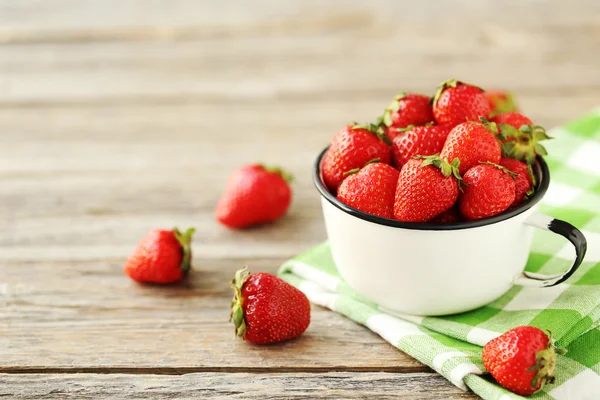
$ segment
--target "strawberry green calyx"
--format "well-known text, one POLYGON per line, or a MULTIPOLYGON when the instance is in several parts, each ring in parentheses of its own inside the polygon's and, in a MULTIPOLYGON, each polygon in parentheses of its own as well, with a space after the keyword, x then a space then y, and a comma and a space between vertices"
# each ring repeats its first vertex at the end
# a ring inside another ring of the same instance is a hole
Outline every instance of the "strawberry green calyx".
MULTIPOLYGON (((406 132, 411 130, 416 127, 415 126, 415 125, 409 125, 409 126, 402 128, 396 128, 396 131, 400 133, 406 132)), ((431 126, 430 124, 426 124, 425 126, 431 126)))
POLYGON ((376 136, 381 140, 387 145, 390 146, 391 142, 387 135, 385 131, 385 125, 382 121, 381 117, 377 119, 376 123, 361 124, 354 122, 352 126, 354 128, 363 129, 368 131, 376 136))
POLYGON ((493 166, 494 167, 508 174, 514 179, 519 175, 513 172, 501 165, 490 162, 480 162, 480 164, 493 166))
POLYGON ((183 255, 180 267, 187 276, 191 267, 192 250, 191 245, 193 235, 195 232, 195 228, 188 228, 183 234, 178 228, 174 228, 173 232, 176 238, 182 247, 182 253, 183 255))
POLYGON ((522 125, 518 130, 508 124, 501 124, 500 127, 501 132, 498 136, 501 140, 505 141, 502 145, 502 150, 505 157, 514 158, 518 160, 523 161, 530 165, 534 164, 536 153, 544 156, 548 154, 545 148, 538 142, 544 140, 553 139, 546 132, 544 128, 538 125, 522 125))
POLYGON ((518 108, 513 94, 509 92, 505 92, 503 97, 498 96, 492 97, 491 101, 493 105, 493 110, 490 114, 490 117, 493 117, 499 114, 510 112, 515 112, 518 108))
MULTIPOLYGON (((343 173, 343 177, 344 176, 352 175, 357 173, 362 169, 360 168, 354 168, 343 173)), ((375 163, 381 162, 381 159, 379 158, 375 158, 369 161, 364 164, 363 168, 370 164, 375 163)))
POLYGON ((422 168, 432 164, 435 167, 440 169, 441 173, 446 177, 452 175, 456 178, 459 183, 462 182, 462 178, 459 173, 458 168, 460 165, 460 161, 457 157, 449 164, 447 160, 440 158, 438 154, 430 156, 415 156, 411 158, 423 159, 423 160, 420 166, 422 168))
POLYGON ((437 90, 434 96, 431 98, 430 103, 434 106, 436 105, 440 97, 445 90, 449 88, 455 88, 460 85, 467 85, 475 87, 483 91, 483 89, 482 89, 477 86, 473 85, 460 81, 456 79, 450 79, 438 85, 437 90))
POLYGON ((536 353, 536 364, 527 369, 531 371, 537 371, 536 374, 531 383, 532 388, 537 388, 539 384, 539 390, 542 389, 545 383, 550 384, 554 382, 554 375, 556 368, 556 355, 558 354, 563 355, 567 353, 567 349, 555 349, 550 330, 548 332, 549 340, 546 349, 540 351, 536 353))
POLYGON ((239 337, 243 337, 246 331, 246 326, 242 304, 243 300, 241 291, 245 281, 250 274, 247 267, 245 267, 237 271, 231 285, 234 291, 234 296, 232 300, 231 309, 230 322, 233 322, 235 327, 235 336, 239 337))
POLYGON ((480 121, 483 126, 489 131, 496 136, 500 135, 499 134, 499 131, 496 123, 495 122, 491 122, 487 119, 484 117, 480 117, 480 121))
POLYGON ((385 110, 380 120, 385 126, 390 127, 392 124, 392 113, 399 111, 400 107, 400 100, 407 96, 407 92, 402 92, 395 96, 393 100, 390 104, 385 110))
POLYGON ((287 183, 289 183, 293 182, 294 178, 294 176, 290 173, 277 166, 269 166, 262 164, 259 165, 267 172, 277 174, 281 176, 287 183))

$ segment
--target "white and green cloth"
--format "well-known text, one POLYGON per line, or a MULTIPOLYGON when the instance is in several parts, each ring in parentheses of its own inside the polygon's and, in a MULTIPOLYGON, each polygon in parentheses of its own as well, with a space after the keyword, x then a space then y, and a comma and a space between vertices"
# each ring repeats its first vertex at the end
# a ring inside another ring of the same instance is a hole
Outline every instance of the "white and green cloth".
MULTIPOLYGON (((313 303, 329 308, 371 329, 391 344, 429 366, 460 388, 470 389, 484 399, 505 400, 523 398, 505 390, 495 383, 486 372, 481 360, 482 346, 491 339, 518 325, 531 325, 550 330, 558 347, 566 348, 568 353, 558 359, 555 383, 545 386, 543 390, 529 398, 585 400, 600 399, 600 108, 578 120, 549 132, 555 139, 545 143, 550 155, 546 157, 551 173, 551 184, 540 208, 541 212, 572 223, 583 231, 588 241, 588 251, 583 263, 575 274, 566 282, 551 288, 514 287, 502 297, 489 305, 470 312, 442 317, 422 317, 392 314, 356 294, 341 278, 331 257, 328 243, 324 243, 286 262, 279 271, 281 277, 304 292, 313 303)), ((574 255, 572 245, 560 236, 540 230, 536 231, 530 256, 526 267, 527 271, 551 274, 566 270, 572 262, 574 255)))

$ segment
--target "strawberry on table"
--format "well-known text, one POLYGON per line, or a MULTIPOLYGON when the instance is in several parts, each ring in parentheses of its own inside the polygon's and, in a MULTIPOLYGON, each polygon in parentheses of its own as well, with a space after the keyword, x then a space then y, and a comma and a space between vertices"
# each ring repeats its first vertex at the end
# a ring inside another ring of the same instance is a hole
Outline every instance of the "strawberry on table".
POLYGON ((451 129, 449 126, 439 125, 426 125, 424 126, 411 126, 400 131, 394 139, 392 143, 392 162, 397 168, 401 168, 412 157, 418 155, 433 155, 439 153, 442 149, 449 133, 451 129))
POLYGON ((508 209, 514 201, 516 191, 515 178, 516 174, 499 165, 491 163, 483 163, 470 168, 463 176, 464 185, 463 190, 459 197, 459 206, 461 215, 467 220, 476 220, 493 216, 501 213, 508 209))
POLYGON ((171 230, 154 229, 147 233, 141 240, 126 262, 124 270, 127 275, 134 280, 141 283, 147 283, 166 284, 180 281, 186 276, 191 268, 191 260, 192 256, 191 241, 195 229, 191 228, 183 233, 176 228, 171 230))
POLYGON ((329 147, 322 160, 321 169, 324 182, 330 191, 335 195, 339 186, 345 178, 345 173, 356 168, 361 168, 367 163, 372 160, 377 159, 384 163, 389 164, 391 157, 391 151, 387 137, 381 128, 376 125, 371 124, 366 126, 361 126, 357 125, 344 127, 334 137, 331 142, 329 147))
POLYGON ((397 129, 401 128, 405 128, 411 125, 423 125, 432 122, 434 119, 429 97, 423 95, 417 94, 399 93, 394 99, 390 105, 386 109, 381 119, 387 129, 388 138, 392 140, 396 137, 398 133, 397 129))
POLYGON ((441 84, 432 100, 433 110, 433 114, 437 123, 441 125, 449 125, 453 127, 461 123, 468 121, 479 121, 480 117, 488 118, 491 108, 490 103, 481 88, 452 79, 441 84))
POLYGON ((551 338, 539 328, 531 326, 518 326, 487 343, 483 348, 482 357, 484 365, 496 381, 505 388, 519 395, 527 396, 538 392, 544 384, 553 382, 556 365, 556 354, 563 354, 567 351, 560 349, 554 349, 551 338))
POLYGON ((427 156, 429 157, 412 158, 401 169, 396 191, 394 207, 394 218, 401 221, 410 222, 426 222, 453 206, 458 196, 458 181, 460 177, 458 173, 459 160, 455 159, 451 164, 437 156, 427 156))
POLYGON ((352 170, 349 175, 343 182, 339 188, 337 196, 339 200, 348 205, 361 211, 384 218, 393 218, 393 210, 396 187, 398 181, 399 171, 387 164, 376 162, 369 164, 360 170, 352 170))
POLYGON ((440 154, 440 157, 447 160, 453 160, 457 158, 460 160, 459 173, 464 174, 467 170, 481 162, 486 162, 499 163, 501 158, 502 152, 500 144, 495 135, 497 132, 495 124, 487 122, 484 118, 481 123, 472 121, 461 123, 453 128, 448 135, 446 141, 440 154))
POLYGON ((508 112, 497 115, 490 120, 498 125, 499 136, 503 142, 502 146, 503 154, 507 157, 513 158, 524 161, 531 165, 535 162, 535 156, 538 154, 543 155, 547 155, 547 150, 538 142, 552 138, 546 134, 545 129, 538 125, 534 125, 531 119, 517 112, 508 112))
POLYGON ((501 113, 512 112, 518 111, 518 109, 512 93, 506 91, 498 90, 489 90, 484 92, 484 94, 490 103, 491 107, 490 118, 501 113))
POLYGON ((242 167, 233 172, 226 185, 225 190, 216 207, 216 217, 219 222, 231 228, 241 228, 275 221, 285 214, 291 203, 292 193, 288 183, 292 180, 291 175, 279 168, 256 164, 242 167))
POLYGON ((236 336, 255 344, 271 344, 299 337, 306 330, 310 323, 310 304, 306 295, 296 288, 276 276, 266 273, 257 273, 251 274, 244 268, 236 272, 232 284, 234 295, 230 320, 234 323, 236 336))
POLYGON ((522 203, 525 198, 533 193, 534 178, 531 166, 512 158, 502 158, 499 164, 512 172, 516 174, 515 181, 516 188, 515 199, 512 206, 515 207, 522 203))

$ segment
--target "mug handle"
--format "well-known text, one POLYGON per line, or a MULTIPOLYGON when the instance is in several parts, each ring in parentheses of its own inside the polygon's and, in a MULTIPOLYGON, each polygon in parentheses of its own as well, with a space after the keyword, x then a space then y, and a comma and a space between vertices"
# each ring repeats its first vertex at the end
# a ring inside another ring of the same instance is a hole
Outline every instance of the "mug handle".
POLYGON ((556 219, 546 215, 538 213, 534 213, 526 219, 525 224, 555 233, 564 237, 575 246, 576 257, 572 266, 566 271, 562 273, 554 275, 547 275, 529 272, 523 272, 517 277, 513 281, 515 285, 542 288, 555 286, 565 281, 576 271, 583 261, 587 248, 587 241, 582 232, 572 225, 564 221, 556 219))

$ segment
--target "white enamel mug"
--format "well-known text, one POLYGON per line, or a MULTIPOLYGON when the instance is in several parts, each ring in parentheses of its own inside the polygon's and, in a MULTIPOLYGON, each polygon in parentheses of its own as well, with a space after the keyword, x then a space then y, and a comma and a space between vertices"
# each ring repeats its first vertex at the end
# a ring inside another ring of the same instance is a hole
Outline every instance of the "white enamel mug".
POLYGON ((341 275, 351 287, 364 297, 391 311, 406 314, 436 316, 464 312, 483 306, 497 299, 515 285, 544 288, 554 286, 568 279, 583 261, 587 246, 586 239, 578 229, 568 223, 536 212, 535 207, 547 191, 550 177, 547 165, 539 156, 534 169, 538 184, 535 195, 516 208, 497 216, 476 221, 446 224, 408 223, 373 216, 350 207, 341 202, 326 189, 320 171, 321 159, 326 149, 319 156, 314 166, 313 179, 320 194, 325 223, 333 258, 341 275), (531 245, 533 227, 550 231, 563 236, 575 246, 576 257, 572 266, 561 274, 547 275, 524 272, 531 245))

